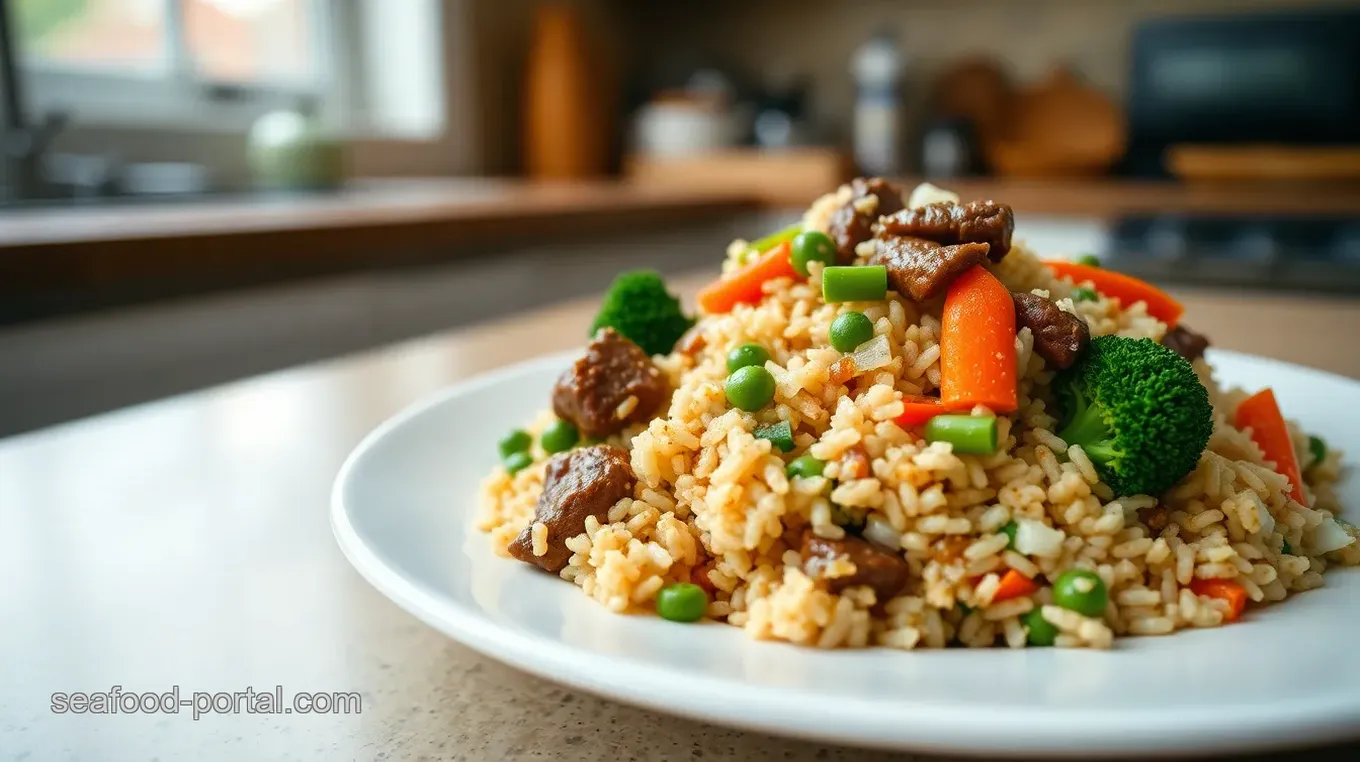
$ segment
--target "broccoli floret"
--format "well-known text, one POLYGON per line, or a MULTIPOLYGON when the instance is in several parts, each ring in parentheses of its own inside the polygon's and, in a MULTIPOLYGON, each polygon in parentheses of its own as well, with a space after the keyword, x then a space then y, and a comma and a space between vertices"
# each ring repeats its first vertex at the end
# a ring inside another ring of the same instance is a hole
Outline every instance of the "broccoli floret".
POLYGON ((593 336, 600 328, 608 326, 635 343, 650 355, 668 354, 681 336, 695 322, 683 313, 679 300, 668 292, 659 273, 644 270, 620 273, 613 282, 589 331, 593 336))
POLYGON ((1054 380, 1059 402, 1065 415, 1060 437, 1070 444, 1081 445, 1102 478, 1117 495, 1160 494, 1195 468, 1213 430, 1213 413, 1206 389, 1197 377, 1190 363, 1169 349, 1149 339, 1104 336, 1093 339, 1083 359, 1054 380))

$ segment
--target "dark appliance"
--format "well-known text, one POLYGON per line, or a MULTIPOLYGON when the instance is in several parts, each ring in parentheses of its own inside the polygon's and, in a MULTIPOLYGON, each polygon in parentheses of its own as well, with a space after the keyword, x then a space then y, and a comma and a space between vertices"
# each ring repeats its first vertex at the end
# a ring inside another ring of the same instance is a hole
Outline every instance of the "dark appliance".
POLYGON ((1165 147, 1178 143, 1226 144, 1277 143, 1301 145, 1360 144, 1360 8, 1337 7, 1211 17, 1168 17, 1145 23, 1135 32, 1127 100, 1129 147, 1124 169, 1134 175, 1153 176, 1165 174, 1161 159, 1165 147))

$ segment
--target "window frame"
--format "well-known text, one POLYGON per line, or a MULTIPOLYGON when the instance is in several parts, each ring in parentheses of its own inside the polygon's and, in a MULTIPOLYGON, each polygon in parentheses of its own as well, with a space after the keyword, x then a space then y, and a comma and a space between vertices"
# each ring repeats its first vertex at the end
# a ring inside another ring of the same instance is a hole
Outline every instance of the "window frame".
POLYGON ((296 107, 304 101, 313 104, 323 123, 339 132, 360 129, 355 115, 361 113, 354 101, 360 90, 342 85, 353 80, 353 67, 344 54, 353 28, 354 0, 306 0, 314 43, 313 80, 307 83, 243 83, 210 78, 195 71, 184 29, 183 0, 161 0, 164 16, 164 65, 146 70, 75 66, 26 55, 17 63, 25 82, 26 107, 32 116, 54 111, 66 112, 81 125, 183 129, 199 132, 242 132, 261 114, 275 109, 296 107))

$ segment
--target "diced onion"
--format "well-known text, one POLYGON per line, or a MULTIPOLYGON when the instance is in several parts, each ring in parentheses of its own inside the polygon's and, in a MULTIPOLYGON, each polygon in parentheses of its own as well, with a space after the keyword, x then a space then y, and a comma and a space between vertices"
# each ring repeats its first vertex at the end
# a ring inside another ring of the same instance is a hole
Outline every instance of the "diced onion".
POLYGON ((1260 534, 1268 536, 1274 531, 1276 523, 1273 516, 1262 502, 1256 501, 1256 510, 1261 527, 1260 534))
POLYGON ((908 208, 919 208, 932 203, 947 202, 959 203, 960 198, 957 194, 938 187, 930 183, 921 183, 911 193, 908 202, 908 208))
POLYGON ((886 335, 880 334, 860 345, 850 357, 853 362, 857 375, 888 365, 892 360, 892 356, 889 341, 886 335))
POLYGON ((1038 521, 1030 519, 1019 519, 1016 523, 1016 530, 1014 544, 1015 550, 1021 554, 1042 557, 1054 557, 1060 553, 1065 534, 1060 530, 1049 527, 1038 521))
POLYGON ((1335 551, 1354 543, 1356 538, 1335 520, 1328 517, 1312 531, 1312 542, 1313 550, 1317 553, 1325 553, 1335 551))
POLYGON ((900 547, 900 535, 889 522, 878 516, 870 516, 867 521, 863 533, 865 539, 890 549, 896 549, 900 547))

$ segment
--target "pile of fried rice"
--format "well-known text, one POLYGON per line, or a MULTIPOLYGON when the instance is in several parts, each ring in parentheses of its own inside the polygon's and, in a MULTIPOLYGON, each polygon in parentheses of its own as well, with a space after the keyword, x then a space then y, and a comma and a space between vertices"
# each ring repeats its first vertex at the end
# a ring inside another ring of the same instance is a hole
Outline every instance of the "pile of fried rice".
MULTIPOLYGON (((941 300, 918 304, 891 291, 882 303, 827 304, 822 298, 820 263, 812 263, 806 283, 783 278, 768 283, 763 301, 699 319, 703 349, 654 358, 675 389, 669 405, 647 424, 633 426, 608 441, 629 451, 637 482, 632 497, 617 501, 604 520, 587 519, 584 532, 566 541, 574 555, 559 575, 614 612, 651 613, 659 590, 673 582, 702 582, 709 591, 708 617, 744 629, 750 636, 818 647, 1023 647, 1027 638, 1022 618, 1036 607, 1058 631, 1056 646, 1106 648, 1120 635, 1157 635, 1225 624, 1228 603, 1190 590, 1194 579, 1235 579, 1257 606, 1323 585, 1328 567, 1360 563, 1356 542, 1330 553, 1315 553, 1312 531, 1341 511, 1333 491, 1341 454, 1333 449, 1305 470, 1306 506, 1291 498, 1290 485, 1247 434, 1229 423, 1245 391, 1220 388, 1203 358, 1193 363, 1214 408, 1214 430, 1196 468, 1164 494, 1115 497, 1080 447, 1062 441, 1050 388, 1054 374, 1035 353, 1029 328, 1018 333, 1019 409, 1000 419, 996 453, 964 456, 894 424, 906 397, 936 393, 940 383, 941 300), (863 515, 865 536, 904 555, 912 577, 903 593, 881 602, 867 586, 831 593, 805 572, 796 537, 809 527, 820 537, 839 539, 846 531, 834 518, 844 510, 863 515), (1070 568, 1096 572, 1110 593, 1103 615, 1090 617, 1051 604, 1050 589, 993 603, 1001 577, 1009 570, 1049 579, 1070 568), (832 320, 847 310, 863 311, 891 345, 892 363, 841 384, 832 380, 832 365, 842 356, 828 341, 832 320), (777 385, 774 404, 755 415, 731 408, 724 395, 727 350, 748 341, 767 347, 777 385), (789 479, 782 454, 752 434, 758 426, 781 419, 793 422, 799 449, 827 463, 822 477, 789 479), (1039 521, 1064 533, 1057 550, 1042 558, 1011 550, 1002 528, 1016 518, 1039 521), (867 454, 867 470, 851 463, 867 454), (1147 526, 1158 511, 1157 532, 1147 526)), ((1148 314, 1141 302, 1127 306, 1105 297, 1073 302, 1071 281, 1057 279, 1021 242, 989 270, 1012 292, 1035 292, 1087 321, 1092 336, 1115 334, 1161 341, 1168 327, 1148 314)), ((484 481, 478 523, 499 555, 534 518, 548 457, 535 444, 533 465, 513 474, 499 467, 484 481)), ((831 212, 850 198, 846 186, 818 200, 804 215, 804 229, 827 230, 831 212)), ((1296 454, 1307 464, 1308 435, 1290 423, 1296 454)), ((535 434, 553 418, 547 411, 527 428, 535 434)), ((734 259, 746 246, 737 240, 728 255, 734 259)))

